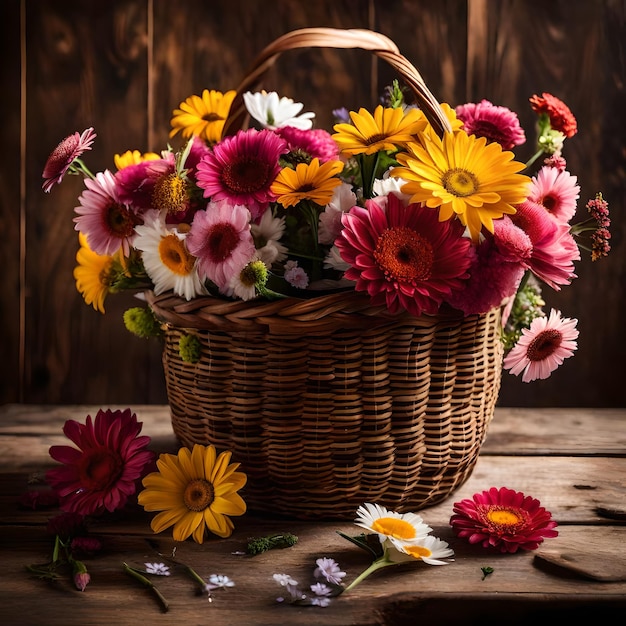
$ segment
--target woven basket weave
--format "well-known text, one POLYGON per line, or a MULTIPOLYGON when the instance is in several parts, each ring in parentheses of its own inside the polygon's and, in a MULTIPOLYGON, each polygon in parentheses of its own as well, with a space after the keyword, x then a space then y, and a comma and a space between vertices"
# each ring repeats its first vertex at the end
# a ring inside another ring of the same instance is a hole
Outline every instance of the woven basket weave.
MULTIPOLYGON (((220 450, 228 449, 249 478, 242 494, 250 509, 301 518, 353 519, 358 505, 372 501, 399 512, 414 511, 439 502, 460 486, 471 475, 493 414, 500 386, 502 355, 499 311, 466 317, 453 313, 432 316, 390 315, 383 307, 372 307, 366 295, 348 291, 306 299, 243 302, 204 297, 188 301, 170 294, 147 293, 148 302, 166 329, 163 362, 173 430, 183 445, 212 443, 220 450), (203 349, 198 363, 183 362, 179 352, 179 338, 191 334, 198 338, 203 349)), ((412 89, 433 126, 442 133, 450 129, 445 115, 417 72, 387 37, 368 31, 323 29, 296 30, 277 40, 262 52, 239 88, 227 129, 243 127, 245 114, 241 108, 241 94, 252 88, 281 52, 298 47, 364 48, 389 62, 412 89)))

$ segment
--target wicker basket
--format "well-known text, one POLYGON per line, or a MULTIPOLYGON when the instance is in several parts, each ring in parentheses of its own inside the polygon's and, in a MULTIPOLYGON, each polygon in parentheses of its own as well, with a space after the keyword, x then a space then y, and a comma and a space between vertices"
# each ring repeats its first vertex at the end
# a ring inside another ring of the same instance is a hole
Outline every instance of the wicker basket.
MULTIPOLYGON (((399 512, 414 511, 441 501, 461 485, 472 473, 494 411, 500 386, 502 354, 499 311, 466 317, 453 313, 416 318, 408 314, 392 316, 383 307, 372 307, 367 296, 349 291, 307 299, 235 302, 209 297, 188 301, 170 294, 148 294, 149 303, 166 328, 163 362, 174 433, 184 445, 213 443, 219 450, 229 449, 249 479, 242 493, 250 509, 301 518, 350 519, 363 502, 376 502, 399 512), (203 349, 198 363, 183 362, 179 352, 179 339, 188 333, 197 336, 203 349)), ((239 95, 253 87, 281 51, 299 47, 363 47, 391 63, 414 92, 431 123, 442 133, 450 128, 445 115, 415 69, 386 37, 369 31, 337 31, 333 29, 305 29, 287 34, 264 50, 239 88, 228 129, 245 125, 239 95)))

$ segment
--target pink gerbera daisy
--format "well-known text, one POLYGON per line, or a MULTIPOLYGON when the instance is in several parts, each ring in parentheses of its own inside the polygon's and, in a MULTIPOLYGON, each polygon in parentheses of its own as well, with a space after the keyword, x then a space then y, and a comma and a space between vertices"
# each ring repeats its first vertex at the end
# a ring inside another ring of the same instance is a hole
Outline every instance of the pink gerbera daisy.
POLYGON ((49 156, 44 167, 42 176, 44 180, 42 187, 45 192, 49 192, 54 185, 60 183, 64 176, 74 163, 86 150, 90 150, 93 143, 97 135, 91 126, 80 134, 77 132, 63 139, 49 156))
POLYGON ((534 319, 531 323, 530 328, 523 328, 521 337, 504 359, 504 367, 516 376, 523 372, 522 382, 530 382, 537 379, 546 379, 567 358, 571 357, 576 349, 579 332, 576 327, 577 319, 562 318, 560 312, 552 309, 549 317, 541 316, 534 319))
POLYGON ((527 266, 536 276, 554 289, 559 291, 562 285, 570 284, 572 279, 576 277, 573 262, 580 259, 580 251, 571 233, 567 224, 559 223, 547 212, 543 206, 528 200, 517 206, 517 213, 511 217, 514 223, 527 233, 533 245, 532 253, 527 266))
POLYGON ((335 242, 343 260, 352 265, 345 273, 345 278, 356 281, 356 291, 367 291, 374 305, 386 305, 390 312, 397 313, 403 309, 416 316, 436 313, 445 297, 449 296, 452 290, 462 286, 471 258, 469 252, 470 240, 462 236, 464 229, 458 220, 439 221, 436 212, 415 203, 406 207, 393 193, 387 197, 386 210, 380 203, 381 199, 366 202, 366 208, 356 206, 342 216, 343 230, 335 242))
POLYGON ((220 202, 210 202, 205 211, 200 211, 196 213, 186 240, 188 250, 197 257, 199 271, 222 290, 227 288, 233 277, 254 258, 255 246, 250 227, 250 213, 245 206, 232 204, 225 200, 220 202))
POLYGON ((525 133, 520 124, 519 119, 516 113, 505 107, 493 105, 490 101, 484 99, 479 103, 469 103, 455 107, 456 117, 463 122, 463 128, 467 134, 486 138, 488 142, 498 142, 504 150, 510 150, 526 141, 525 133))
POLYGON ((514 553, 520 550, 534 550, 547 538, 558 537, 557 522, 552 519, 551 513, 541 506, 539 500, 505 487, 498 489, 493 487, 487 491, 475 494, 471 499, 465 499, 452 505, 454 513, 450 519, 450 523, 457 536, 467 539, 470 544, 480 544, 484 547, 505 553, 514 553))
POLYGON ((550 214, 560 221, 568 223, 575 214, 581 187, 577 183, 577 178, 566 171, 559 171, 556 167, 543 166, 532 179, 532 183, 528 199, 544 206, 550 214))
POLYGON ((270 188, 281 168, 278 158, 288 150, 287 143, 272 131, 250 129, 245 131, 239 131, 235 136, 227 137, 214 147, 211 153, 202 159, 197 165, 197 185, 204 190, 204 197, 217 201, 227 200, 234 205, 245 205, 249 210, 255 223, 262 215, 269 202, 276 198, 270 188))
POLYGON ((74 208, 78 216, 74 218, 75 230, 82 232, 87 238, 88 244, 91 250, 100 255, 113 255, 121 249, 127 257, 130 253, 131 246, 135 236, 134 228, 141 220, 132 207, 120 201, 117 190, 115 178, 111 171, 107 170, 97 174, 95 179, 85 178, 85 184, 86 188, 79 197, 80 206, 74 208))
POLYGON ((149 470, 155 455, 146 448, 150 442, 150 436, 139 436, 143 425, 129 408, 123 411, 99 410, 94 420, 88 414, 85 425, 71 419, 65 422, 63 433, 78 447, 64 446, 51 446, 49 452, 51 457, 64 465, 47 471, 46 480, 59 493, 61 510, 84 515, 98 514, 106 510, 112 512, 123 507, 135 492, 140 481, 149 470))
POLYGON ((299 151, 303 153, 305 157, 312 158, 318 158, 321 163, 339 159, 339 150, 338 146, 332 138, 331 134, 323 129, 316 129, 304 130, 290 126, 285 126, 274 130, 277 134, 288 142, 290 152, 299 151))

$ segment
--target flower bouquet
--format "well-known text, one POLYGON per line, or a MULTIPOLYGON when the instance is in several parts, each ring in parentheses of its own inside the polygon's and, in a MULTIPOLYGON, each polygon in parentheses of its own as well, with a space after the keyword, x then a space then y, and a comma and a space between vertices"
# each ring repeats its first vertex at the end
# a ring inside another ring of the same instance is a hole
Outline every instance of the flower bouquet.
POLYGON ((372 31, 321 29, 296 30, 276 40, 261 53, 237 90, 191 96, 173 112, 171 136, 185 139, 183 147, 156 153, 128 152, 115 157, 116 170, 92 174, 80 158, 96 138, 92 128, 63 140, 46 165, 43 188, 48 192, 68 171, 86 175, 74 222, 80 238, 75 281, 86 302, 103 313, 107 295, 128 288, 145 295, 148 306, 131 308, 124 317, 127 327, 140 336, 163 336, 163 361, 174 432, 187 447, 199 442, 231 450, 248 475, 247 500, 251 508, 301 516, 349 517, 361 502, 375 500, 400 512, 436 503, 464 482, 473 469, 497 400, 502 365, 527 381, 545 377, 576 349, 576 320, 542 312, 541 283, 558 290, 574 278, 582 231, 591 230, 593 259, 608 253, 608 209, 600 194, 588 203, 589 221, 571 226, 580 190, 562 155, 563 141, 577 132, 575 117, 563 102, 547 93, 530 99, 538 117, 537 152, 527 165, 516 160, 512 150, 526 139, 515 113, 486 101, 455 107, 437 102, 417 71, 389 39, 372 31), (365 48, 389 63, 403 79, 388 88, 380 105, 350 113, 338 109, 333 133, 314 127, 314 113, 302 112, 303 105, 276 93, 252 90, 280 53, 295 47, 365 48))

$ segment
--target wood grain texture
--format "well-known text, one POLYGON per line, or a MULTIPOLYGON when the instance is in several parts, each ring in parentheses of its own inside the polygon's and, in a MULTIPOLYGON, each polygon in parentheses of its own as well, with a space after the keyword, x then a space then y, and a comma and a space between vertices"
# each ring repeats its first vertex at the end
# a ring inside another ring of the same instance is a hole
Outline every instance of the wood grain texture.
MULTIPOLYGON (((140 340, 124 330, 120 315, 136 302, 130 294, 108 299, 106 317, 86 306, 75 289, 72 275, 77 244, 71 221, 82 183, 76 178, 67 179, 49 195, 41 191, 41 171, 49 153, 63 136, 93 125, 99 136, 87 160, 94 172, 112 166, 113 155, 127 149, 158 150, 166 145, 172 111, 186 97, 205 88, 235 88, 259 50, 289 30, 310 26, 375 29, 392 38, 422 74, 438 99, 454 104, 486 98, 517 111, 530 141, 518 151, 523 160, 531 151, 534 118, 527 97, 546 90, 566 101, 578 119, 580 133, 566 143, 565 155, 581 186, 578 216, 584 218, 584 203, 600 189, 610 202, 612 217, 612 255, 594 264, 586 256, 577 266, 578 280, 560 292, 544 291, 547 304, 580 321, 579 351, 546 380, 527 385, 506 373, 499 398, 502 406, 551 406, 622 407, 626 401, 621 362, 626 333, 622 312, 626 307, 626 269, 624 205, 626 201, 625 98, 625 5, 619 0, 593 0, 573 3, 568 0, 385 0, 300 2, 276 0, 269 11, 266 3, 241 0, 198 2, 191 0, 112 0, 106 3, 87 3, 74 0, 4 1, 2 11, 6 63, 2 75, 5 114, 3 167, 0 173, 0 231, 6 243, 0 249, 5 281, 0 300, 2 358, 0 362, 0 401, 40 403, 165 403, 159 342, 140 340), (23 183, 25 282, 20 283, 20 179, 23 183), (20 127, 18 87, 25 80, 25 121, 20 127), (24 58, 19 58, 20 6, 24 6, 24 58), (20 372, 19 345, 25 345, 24 371, 20 372), (19 132, 24 132, 25 145, 20 151, 19 132)), ((320 49, 289 52, 281 57, 264 86, 301 101, 317 112, 319 125, 329 127, 333 108, 372 106, 383 87, 394 77, 392 70, 362 51, 320 49)))

